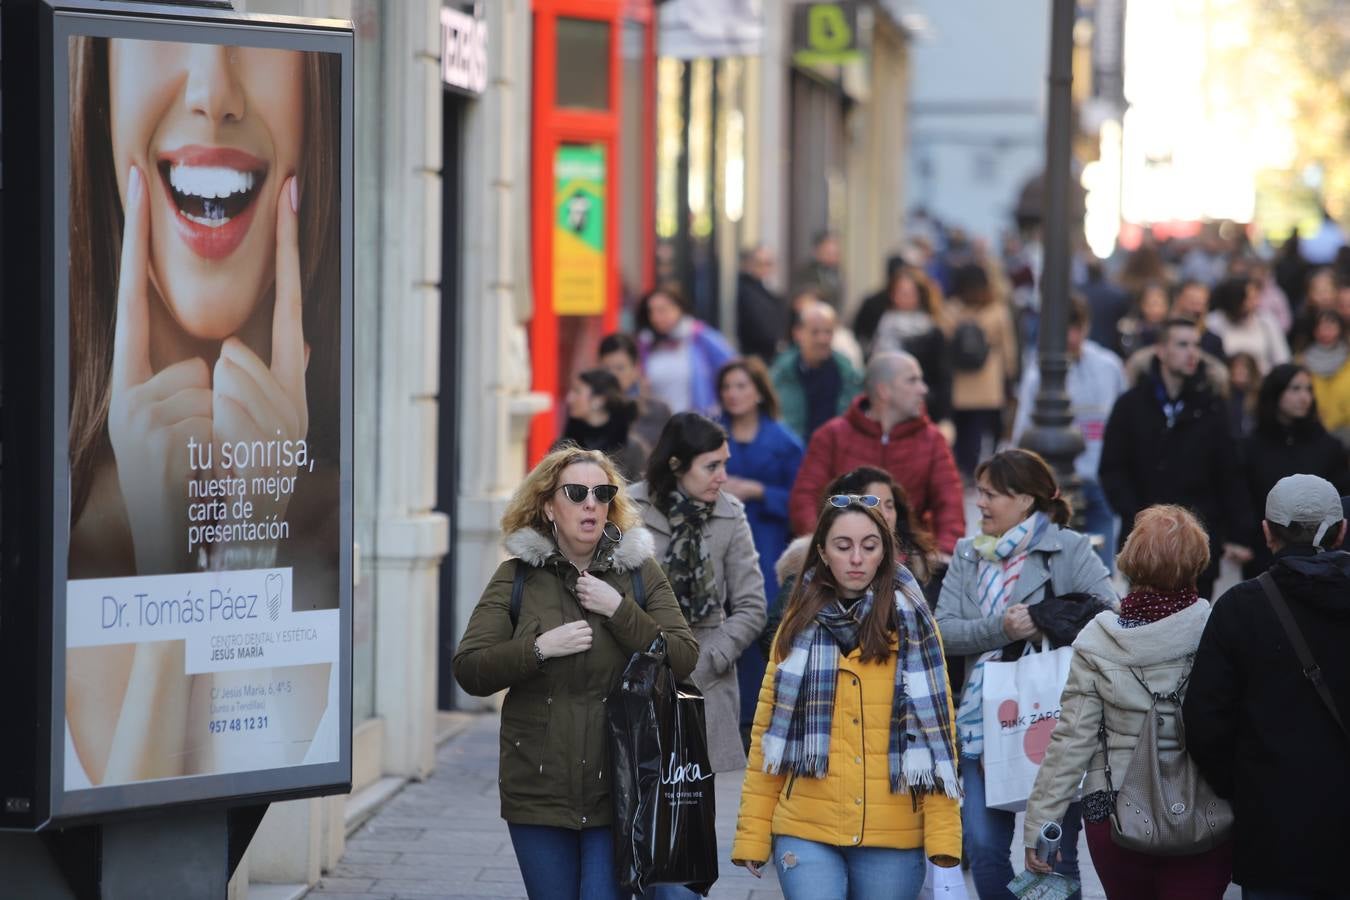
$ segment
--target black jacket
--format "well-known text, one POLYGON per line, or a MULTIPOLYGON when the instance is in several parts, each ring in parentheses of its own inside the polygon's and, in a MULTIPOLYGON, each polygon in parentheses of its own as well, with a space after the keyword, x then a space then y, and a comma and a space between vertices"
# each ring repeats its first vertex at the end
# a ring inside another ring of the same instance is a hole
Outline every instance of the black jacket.
POLYGON ((758 278, 743 271, 738 278, 736 301, 736 334, 741 353, 746 356, 758 356, 769 366, 780 350, 786 346, 789 328, 787 307, 782 298, 775 294, 758 278))
POLYGON ((882 317, 891 306, 892 302, 889 291, 884 288, 866 297, 862 302, 854 318, 853 331, 860 345, 870 357, 871 345, 882 317))
POLYGON ((1120 338, 1119 323, 1129 312, 1129 296, 1127 292, 1106 281, 1089 281, 1078 288, 1088 303, 1090 314, 1089 339, 1113 351, 1119 355, 1124 356, 1120 338))
MULTIPOLYGON (((1210 785, 1233 802, 1235 814, 1234 881, 1246 887, 1303 891, 1345 891, 1345 820, 1350 804, 1350 739, 1340 732, 1301 669, 1298 659, 1262 590, 1255 581, 1243 581, 1224 594, 1215 605, 1200 642, 1182 707, 1188 748, 1210 785)), ((1270 570, 1321 669, 1344 719, 1350 710, 1350 552, 1317 553, 1306 545, 1286 548, 1270 570)))
POLYGON ((1098 477, 1110 505, 1122 519, 1121 541, 1129 534, 1136 513, 1153 504, 1170 503, 1188 507, 1199 516, 1209 532, 1212 548, 1220 547, 1223 542, 1248 539, 1252 522, 1248 494, 1242 488, 1240 459, 1229 433, 1228 415, 1223 401, 1209 389, 1203 366, 1184 384, 1180 397, 1182 407, 1170 428, 1162 405, 1160 363, 1154 359, 1149 374, 1117 400, 1106 425, 1098 477))
POLYGON ((1243 567, 1243 577, 1253 578, 1270 567, 1274 559, 1265 545, 1259 526, 1264 514, 1266 496, 1279 480, 1289 475, 1302 473, 1316 475, 1333 483, 1342 495, 1350 493, 1350 472, 1347 468, 1347 453, 1343 446, 1313 418, 1287 427, 1277 425, 1268 429, 1259 428, 1244 440, 1242 454, 1246 485, 1253 514, 1249 537, 1241 541, 1255 553, 1254 559, 1243 567))

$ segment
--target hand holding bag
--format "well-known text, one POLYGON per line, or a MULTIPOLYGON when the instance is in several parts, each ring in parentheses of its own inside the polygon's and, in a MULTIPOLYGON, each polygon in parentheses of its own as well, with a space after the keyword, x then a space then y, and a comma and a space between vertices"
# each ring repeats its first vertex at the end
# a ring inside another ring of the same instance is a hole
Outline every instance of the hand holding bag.
POLYGON ((639 894, 652 884, 682 884, 705 897, 718 876, 714 780, 708 756, 702 694, 691 685, 678 685, 667 660, 664 636, 659 636, 646 651, 634 654, 606 702, 611 746, 613 819, 616 877, 623 889, 639 894))
POLYGON ((1051 649, 1048 640, 1042 640, 1041 652, 1032 652, 1034 647, 1028 643, 1025 654, 1014 662, 985 662, 982 702, 986 807, 1016 812, 1024 810, 1055 726, 1059 720, 1062 693, 1067 682, 1073 655, 1072 647, 1051 649))
MULTIPOLYGON (((1110 814, 1113 841, 1123 848, 1157 856, 1185 856, 1205 852, 1229 838, 1234 818, 1230 804, 1213 792, 1186 751, 1184 724, 1180 711, 1181 698, 1189 671, 1170 695, 1154 693, 1137 670, 1130 670, 1153 698, 1110 814), (1163 721, 1158 704, 1165 702, 1171 704, 1178 731, 1178 748, 1162 751, 1158 746, 1158 727, 1163 721)), ((1104 719, 1099 729, 1108 786, 1113 785, 1104 719)))

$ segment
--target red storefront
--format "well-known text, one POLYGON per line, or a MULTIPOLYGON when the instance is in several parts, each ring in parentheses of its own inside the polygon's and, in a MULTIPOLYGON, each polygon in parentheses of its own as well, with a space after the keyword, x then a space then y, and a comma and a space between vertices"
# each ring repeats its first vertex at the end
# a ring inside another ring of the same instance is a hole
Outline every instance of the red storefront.
POLYGON ((531 244, 534 305, 530 334, 534 389, 555 397, 554 407, 533 420, 529 444, 530 464, 540 458, 561 431, 561 400, 573 375, 594 363, 598 339, 622 325, 622 311, 652 284, 654 260, 654 112, 656 44, 655 0, 534 0, 533 95, 531 150, 531 244))

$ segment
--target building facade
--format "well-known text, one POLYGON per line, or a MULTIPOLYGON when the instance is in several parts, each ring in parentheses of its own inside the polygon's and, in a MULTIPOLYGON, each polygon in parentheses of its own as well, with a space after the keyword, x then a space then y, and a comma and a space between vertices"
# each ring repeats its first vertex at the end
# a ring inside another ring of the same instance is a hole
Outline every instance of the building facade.
POLYGON ((443 4, 435 0, 237 0, 236 7, 253 14, 350 18, 356 30, 355 482, 357 563, 354 575, 353 794, 272 805, 231 887, 238 898, 267 885, 311 885, 341 857, 346 833, 405 780, 426 777, 433 769, 441 711, 458 703, 447 674, 454 640, 501 556, 497 521, 525 466, 527 426, 548 400, 531 392, 531 360, 525 326, 531 315, 529 232, 529 162, 532 11, 528 0, 443 4))

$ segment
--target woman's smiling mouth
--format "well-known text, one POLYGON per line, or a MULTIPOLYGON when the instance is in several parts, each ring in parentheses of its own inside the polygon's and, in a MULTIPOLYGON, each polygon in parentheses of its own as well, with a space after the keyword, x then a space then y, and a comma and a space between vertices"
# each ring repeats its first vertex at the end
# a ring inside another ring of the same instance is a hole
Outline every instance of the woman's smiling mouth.
POLYGON ((267 179, 268 167, 265 161, 244 151, 228 148, 186 146, 159 155, 157 165, 165 193, 175 213, 176 232, 194 253, 208 259, 222 259, 234 251, 246 235, 257 205, 255 201, 267 179))

